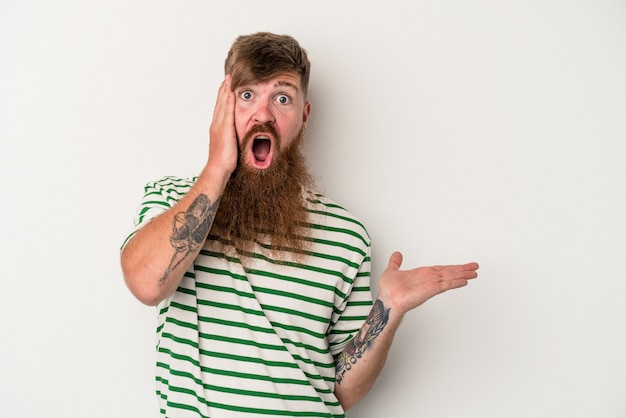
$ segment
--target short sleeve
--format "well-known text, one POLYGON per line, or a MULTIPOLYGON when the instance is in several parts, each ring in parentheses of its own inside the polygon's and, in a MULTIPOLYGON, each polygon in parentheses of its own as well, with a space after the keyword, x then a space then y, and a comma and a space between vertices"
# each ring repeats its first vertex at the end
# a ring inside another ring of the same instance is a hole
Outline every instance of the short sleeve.
POLYGON ((134 227, 130 233, 123 242, 122 249, 136 232, 152 219, 173 207, 189 190, 195 182, 195 178, 188 179, 168 176, 156 181, 148 182, 144 188, 144 194, 140 204, 137 208, 134 220, 134 227))
POLYGON ((358 270, 349 293, 346 298, 341 310, 338 320, 332 325, 327 336, 331 353, 335 356, 339 354, 360 329, 370 313, 373 304, 370 281, 371 277, 371 264, 370 245, 366 249, 366 254, 358 270))

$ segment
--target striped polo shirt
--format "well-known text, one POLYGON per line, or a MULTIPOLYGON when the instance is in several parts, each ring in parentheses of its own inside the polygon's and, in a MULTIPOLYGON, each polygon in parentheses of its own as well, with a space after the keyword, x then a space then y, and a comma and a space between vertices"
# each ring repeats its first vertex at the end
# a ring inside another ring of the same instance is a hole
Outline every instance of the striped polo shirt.
MULTIPOLYGON (((162 417, 263 417, 282 416, 305 417, 341 417, 345 415, 334 393, 335 377, 334 358, 356 333, 369 313, 372 303, 370 288, 370 239, 365 228, 352 214, 319 193, 306 192, 305 198, 309 215, 306 237, 312 242, 303 261, 283 261, 272 257, 271 245, 258 244, 243 258, 237 252, 223 251, 216 238, 210 234, 198 256, 185 274, 176 292, 158 305, 157 334, 156 389, 162 417)), ((148 184, 135 221, 136 231, 154 217, 176 204, 196 180, 167 177, 148 184)))

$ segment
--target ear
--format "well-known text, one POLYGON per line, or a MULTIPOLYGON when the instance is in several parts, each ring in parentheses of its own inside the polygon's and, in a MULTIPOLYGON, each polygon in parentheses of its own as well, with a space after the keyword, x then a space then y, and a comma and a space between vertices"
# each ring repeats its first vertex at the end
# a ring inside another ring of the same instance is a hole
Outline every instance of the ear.
POLYGON ((306 101, 305 104, 303 111, 303 125, 306 130, 306 128, 307 123, 311 110, 311 103, 308 101, 306 101))

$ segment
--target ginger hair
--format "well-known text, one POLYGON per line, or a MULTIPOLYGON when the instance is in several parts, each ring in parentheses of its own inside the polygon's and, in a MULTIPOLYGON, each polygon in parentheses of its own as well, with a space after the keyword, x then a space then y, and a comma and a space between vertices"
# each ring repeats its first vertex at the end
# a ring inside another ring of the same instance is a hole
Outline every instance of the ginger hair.
POLYGON ((301 85, 305 99, 307 94, 310 72, 310 62, 306 52, 294 38, 288 35, 279 35, 267 32, 260 32, 255 34, 238 36, 228 53, 225 63, 225 73, 232 76, 232 88, 235 89, 243 85, 261 83, 269 80, 278 75, 288 73, 294 73, 300 76, 301 85))

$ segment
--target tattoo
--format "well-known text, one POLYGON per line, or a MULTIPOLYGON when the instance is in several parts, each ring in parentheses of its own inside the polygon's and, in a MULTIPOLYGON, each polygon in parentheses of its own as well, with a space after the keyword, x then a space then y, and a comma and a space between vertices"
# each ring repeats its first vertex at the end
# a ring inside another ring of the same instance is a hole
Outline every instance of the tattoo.
POLYGON ((175 215, 173 221, 173 228, 170 238, 170 242, 175 251, 172 257, 169 265, 163 276, 158 283, 160 287, 168 278, 170 273, 183 261, 191 254, 195 252, 204 242, 208 234, 209 229, 213 221, 219 200, 212 204, 206 195, 201 194, 193 201, 186 212, 180 212, 175 215))
POLYGON ((354 338, 348 344, 342 353, 341 352, 336 361, 336 382, 340 385, 345 375, 352 367, 363 355, 366 350, 371 344, 376 337, 380 334, 388 322, 390 309, 385 309, 384 305, 381 301, 377 299, 365 323, 354 338))

